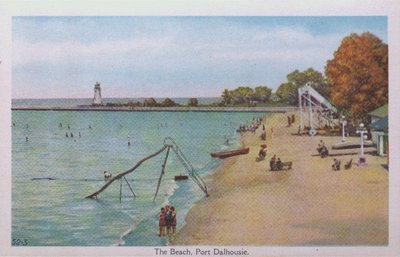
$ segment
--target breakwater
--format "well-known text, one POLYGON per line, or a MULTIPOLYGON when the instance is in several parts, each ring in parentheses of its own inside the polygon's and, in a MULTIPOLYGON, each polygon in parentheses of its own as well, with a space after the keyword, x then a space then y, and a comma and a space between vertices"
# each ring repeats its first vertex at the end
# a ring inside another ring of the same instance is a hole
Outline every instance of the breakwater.
POLYGON ((41 106, 19 107, 14 106, 10 109, 15 110, 42 111, 99 111, 122 112, 288 112, 297 110, 297 107, 286 106, 284 107, 125 107, 117 106, 119 107, 101 106, 79 106, 63 107, 41 106))

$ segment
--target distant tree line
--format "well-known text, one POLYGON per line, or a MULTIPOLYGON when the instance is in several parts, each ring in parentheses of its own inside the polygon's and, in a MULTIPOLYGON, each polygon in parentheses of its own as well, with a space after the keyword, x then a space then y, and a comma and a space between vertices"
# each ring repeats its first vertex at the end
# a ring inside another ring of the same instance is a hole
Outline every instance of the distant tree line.
MULTIPOLYGON (((183 105, 177 103, 170 98, 166 98, 161 102, 157 102, 156 99, 151 97, 152 98, 147 98, 142 102, 144 103, 137 101, 130 101, 127 103, 107 103, 106 106, 115 107, 178 107, 183 105)), ((198 106, 199 102, 197 98, 189 98, 187 104, 187 106, 194 107, 198 106)))
POLYGON ((235 104, 241 104, 245 103, 250 105, 259 102, 265 103, 269 101, 271 96, 272 90, 266 86, 258 86, 253 89, 253 88, 246 86, 239 86, 237 89, 231 90, 225 89, 222 93, 222 99, 223 97, 222 103, 226 105, 235 104))

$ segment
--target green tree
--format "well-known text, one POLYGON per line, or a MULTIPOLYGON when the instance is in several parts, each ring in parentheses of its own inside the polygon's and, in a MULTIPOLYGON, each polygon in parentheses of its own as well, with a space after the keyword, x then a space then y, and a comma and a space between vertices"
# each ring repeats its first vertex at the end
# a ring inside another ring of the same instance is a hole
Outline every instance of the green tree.
POLYGON ((297 86, 292 83, 288 82, 286 83, 284 83, 279 86, 276 92, 276 94, 282 101, 293 105, 297 104, 298 100, 297 86))
POLYGON ((272 90, 269 88, 265 86, 256 86, 254 90, 254 95, 253 100, 261 101, 265 103, 265 102, 269 101, 271 94, 272 90))
POLYGON ((157 101, 153 98, 148 98, 144 100, 143 106, 152 107, 158 106, 158 105, 157 101))
POLYGON ((325 71, 330 87, 330 96, 335 105, 351 114, 354 120, 365 118, 368 112, 388 102, 388 46, 373 34, 367 32, 360 35, 354 33, 344 38, 339 47, 334 53, 332 60, 328 60, 325 71))
POLYGON ((231 104, 232 100, 232 92, 227 89, 223 89, 225 90, 223 91, 221 96, 223 99, 223 103, 226 104, 231 104))
POLYGON ((312 87, 318 91, 321 95, 327 98, 329 97, 329 88, 325 78, 321 72, 316 71, 312 68, 308 68, 308 69, 302 72, 298 70, 293 71, 287 75, 287 82, 281 84, 277 90, 277 94, 283 101, 293 105, 296 105, 298 102, 298 96, 297 89, 303 86, 307 83, 310 83, 312 87))
POLYGON ((252 88, 240 86, 241 87, 239 87, 232 91, 233 101, 233 102, 238 104, 243 103, 249 103, 253 96, 254 96, 254 92, 252 88))
POLYGON ((188 101, 188 106, 195 106, 193 107, 198 106, 198 99, 196 98, 190 98, 188 101))
POLYGON ((177 106, 178 104, 171 99, 169 98, 165 98, 163 102, 161 104, 162 106, 167 107, 177 106))

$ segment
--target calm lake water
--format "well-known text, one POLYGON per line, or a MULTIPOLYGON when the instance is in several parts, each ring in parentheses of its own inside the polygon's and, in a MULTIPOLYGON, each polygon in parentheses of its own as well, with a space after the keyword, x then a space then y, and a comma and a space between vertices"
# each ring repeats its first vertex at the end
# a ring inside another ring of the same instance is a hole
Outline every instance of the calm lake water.
POLYGON ((144 163, 132 173, 126 176, 137 197, 134 198, 126 183, 122 183, 122 203, 119 199, 120 182, 116 181, 107 190, 100 194, 98 200, 84 198, 101 188, 105 183, 102 176, 105 169, 115 175, 129 169, 143 158, 159 150, 163 145, 164 138, 169 136, 173 138, 201 176, 207 175, 220 161, 209 156, 211 152, 234 148, 239 146, 236 130, 242 122, 249 122, 260 113, 218 113, 106 112, 12 111, 12 122, 15 124, 12 129, 12 239, 26 240, 29 246, 97 246, 126 245, 145 246, 164 245, 168 243, 166 237, 158 238, 158 215, 160 207, 168 203, 176 207, 178 211, 178 229, 183 226, 186 213, 195 202, 204 197, 203 193, 192 180, 182 181, 174 181, 173 176, 186 173, 183 167, 171 150, 158 196, 153 203, 153 199, 161 169, 166 152, 144 163), (230 146, 224 145, 225 137, 230 137, 230 146), (131 146, 127 145, 130 136, 131 146))

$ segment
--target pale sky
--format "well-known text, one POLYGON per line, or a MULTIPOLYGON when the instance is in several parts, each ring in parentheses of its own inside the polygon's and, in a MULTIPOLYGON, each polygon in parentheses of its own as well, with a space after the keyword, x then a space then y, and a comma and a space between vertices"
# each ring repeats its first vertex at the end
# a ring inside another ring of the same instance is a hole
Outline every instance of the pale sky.
POLYGON ((13 17, 12 24, 13 47, 12 90, 12 98, 92 98, 95 81, 101 82, 103 97, 207 97, 220 96, 224 88, 233 89, 239 86, 254 86, 263 85, 275 89, 282 83, 286 82, 286 75, 296 69, 302 71, 310 67, 323 73, 327 60, 332 58, 342 39, 352 33, 371 32, 387 43, 387 18, 382 16, 334 17, 247 17, 243 16, 223 17, 206 17, 13 17))

